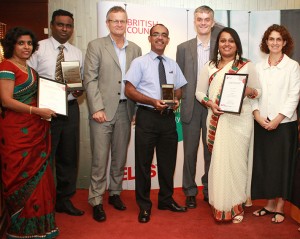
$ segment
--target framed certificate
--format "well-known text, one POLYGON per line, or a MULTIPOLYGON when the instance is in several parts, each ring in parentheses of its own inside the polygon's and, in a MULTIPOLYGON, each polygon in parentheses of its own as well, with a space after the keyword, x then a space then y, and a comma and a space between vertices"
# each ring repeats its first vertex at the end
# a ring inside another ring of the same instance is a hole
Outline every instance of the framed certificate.
POLYGON ((219 106, 223 112, 235 113, 240 114, 242 103, 244 96, 244 94, 248 79, 248 74, 232 74, 226 73, 224 77, 223 85, 220 97, 219 104, 219 106))
POLYGON ((64 115, 67 116, 68 114, 67 89, 66 91, 66 87, 67 88, 65 83, 56 81, 42 77, 39 77, 38 82, 38 102, 37 106, 40 108, 47 108, 51 109, 56 112, 56 114, 64 115))
POLYGON ((78 61, 63 61, 62 63, 61 61, 62 72, 63 78, 68 87, 68 91, 83 90, 85 90, 84 89, 81 77, 80 68, 80 62, 78 61))
POLYGON ((171 105, 170 106, 175 104, 174 95, 174 84, 162 84, 161 87, 162 92, 161 97, 162 95, 162 99, 167 105, 171 105))

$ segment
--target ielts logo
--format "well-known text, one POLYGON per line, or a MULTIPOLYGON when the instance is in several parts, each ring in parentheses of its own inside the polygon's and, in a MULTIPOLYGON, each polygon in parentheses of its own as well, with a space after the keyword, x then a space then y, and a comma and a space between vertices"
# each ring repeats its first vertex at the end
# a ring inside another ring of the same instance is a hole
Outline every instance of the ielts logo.
MULTIPOLYGON (((135 180, 134 167, 125 167, 124 171, 124 175, 123 180, 135 180)), ((153 164, 151 166, 151 178, 155 177, 157 174, 157 166, 153 164)))

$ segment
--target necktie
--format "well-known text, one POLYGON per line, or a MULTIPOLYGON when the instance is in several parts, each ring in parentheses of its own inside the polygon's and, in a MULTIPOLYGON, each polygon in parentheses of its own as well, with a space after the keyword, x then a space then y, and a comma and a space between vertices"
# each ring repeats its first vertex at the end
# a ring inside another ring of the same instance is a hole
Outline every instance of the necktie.
POLYGON ((55 77, 56 81, 63 81, 63 77, 62 72, 61 62, 64 61, 64 55, 63 51, 64 47, 65 46, 61 45, 57 48, 59 48, 59 52, 57 57, 56 66, 55 77))
POLYGON ((162 61, 163 57, 161 56, 157 56, 157 57, 160 61, 158 66, 159 76, 160 85, 165 84, 167 83, 166 78, 165 70, 164 65, 162 61))

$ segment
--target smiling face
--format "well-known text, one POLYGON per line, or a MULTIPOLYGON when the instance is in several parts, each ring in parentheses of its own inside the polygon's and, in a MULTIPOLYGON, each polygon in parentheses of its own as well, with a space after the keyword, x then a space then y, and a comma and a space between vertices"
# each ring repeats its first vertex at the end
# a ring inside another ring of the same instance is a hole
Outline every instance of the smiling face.
POLYGON ((282 50, 285 45, 286 45, 286 41, 284 41, 280 33, 276 31, 272 31, 269 36, 267 40, 266 39, 266 43, 269 49, 270 53, 271 54, 275 54, 282 53, 282 50))
POLYGON ((125 12, 111 12, 108 17, 106 24, 109 30, 112 37, 124 37, 125 31, 126 33, 127 21, 127 16, 125 12))
POLYGON ((161 55, 163 54, 165 49, 169 42, 169 36, 168 38, 169 33, 167 28, 161 25, 157 25, 153 27, 150 33, 150 36, 148 36, 148 39, 151 44, 151 50, 159 55, 161 55))
POLYGON ((23 35, 18 38, 17 42, 14 47, 13 56, 15 58, 19 60, 20 61, 24 61, 28 59, 31 56, 33 48, 32 44, 32 40, 30 36, 28 35, 23 35))
POLYGON ((59 43, 63 44, 67 42, 71 37, 73 33, 74 27, 74 23, 72 18, 68 16, 56 16, 54 22, 50 25, 52 33, 53 38, 57 40, 59 43))
POLYGON ((230 58, 235 59, 236 54, 237 50, 237 46, 235 42, 233 37, 227 32, 222 32, 220 36, 220 38, 218 44, 218 48, 222 57, 225 58, 230 58))
POLYGON ((194 25, 197 32, 197 35, 210 35, 212 28, 214 25, 215 24, 213 15, 209 12, 196 12, 194 18, 194 25))

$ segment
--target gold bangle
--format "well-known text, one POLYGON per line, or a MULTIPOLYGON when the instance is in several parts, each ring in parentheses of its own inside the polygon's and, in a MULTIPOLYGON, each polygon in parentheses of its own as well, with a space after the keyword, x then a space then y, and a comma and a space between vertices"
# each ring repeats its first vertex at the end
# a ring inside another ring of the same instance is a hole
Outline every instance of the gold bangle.
POLYGON ((32 114, 32 106, 30 106, 30 108, 29 113, 32 114))

